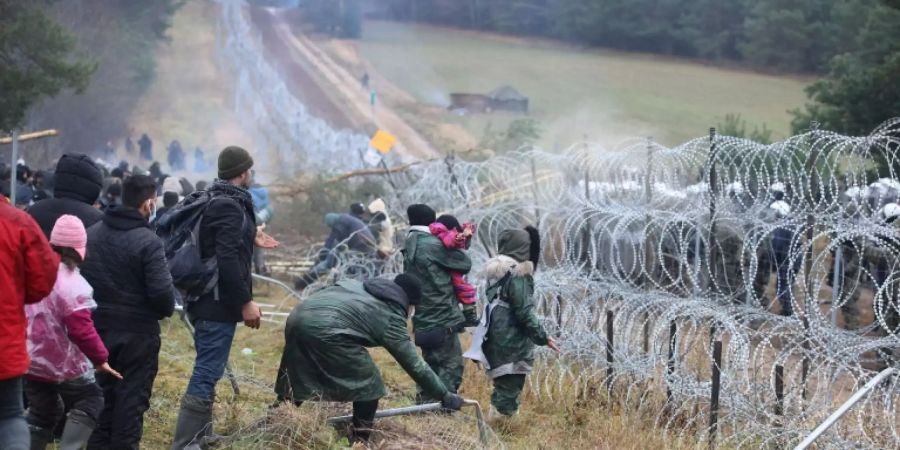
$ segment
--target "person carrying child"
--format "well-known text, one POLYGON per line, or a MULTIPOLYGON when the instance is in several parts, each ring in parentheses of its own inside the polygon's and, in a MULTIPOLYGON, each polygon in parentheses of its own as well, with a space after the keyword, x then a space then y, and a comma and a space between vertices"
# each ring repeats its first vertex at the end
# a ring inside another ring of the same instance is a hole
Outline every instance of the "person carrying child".
POLYGON ((94 377, 95 369, 121 379, 120 374, 111 368, 107 362, 108 352, 96 331, 91 316, 91 310, 96 307, 91 286, 80 274, 78 265, 84 261, 87 242, 86 230, 81 220, 72 215, 62 215, 55 223, 50 236, 51 247, 60 257, 57 279, 52 291, 43 301, 25 306, 25 311, 28 322, 27 346, 31 361, 26 377, 25 393, 29 403, 27 418, 31 436, 31 450, 44 449, 52 441, 54 429, 64 413, 63 405, 70 408, 63 430, 59 448, 63 450, 72 450, 84 447, 93 431, 104 403, 103 394, 94 377))
MULTIPOLYGON (((468 222, 461 224, 453 215, 440 215, 435 222, 429 225, 429 229, 432 234, 440 239, 445 248, 449 249, 468 250, 471 240, 475 232, 475 224, 468 222)), ((450 271, 451 280, 458 302, 462 305, 462 309, 465 319, 464 326, 477 326, 479 322, 476 309, 477 291, 475 287, 468 283, 463 273, 456 271, 450 271)))

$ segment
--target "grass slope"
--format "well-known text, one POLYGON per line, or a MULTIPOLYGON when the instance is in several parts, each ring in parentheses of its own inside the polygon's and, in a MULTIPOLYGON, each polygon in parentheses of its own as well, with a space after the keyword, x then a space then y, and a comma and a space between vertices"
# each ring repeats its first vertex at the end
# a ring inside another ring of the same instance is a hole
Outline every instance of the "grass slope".
MULTIPOLYGON (((361 54, 380 74, 424 103, 447 105, 450 91, 485 93, 501 85, 512 85, 531 99, 531 117, 539 120, 545 131, 541 144, 548 146, 566 146, 585 137, 613 143, 625 137, 648 136, 670 145, 704 134, 728 113, 739 113, 751 124, 767 124, 778 138, 789 133, 789 109, 802 105, 806 99, 802 89, 808 80, 759 74, 649 55, 629 54, 598 50, 582 50, 546 42, 426 26, 367 20, 358 48, 361 54)), ((460 121, 476 136, 481 136, 488 122, 501 129, 514 117, 498 115, 456 118, 447 113, 447 121, 460 121)))

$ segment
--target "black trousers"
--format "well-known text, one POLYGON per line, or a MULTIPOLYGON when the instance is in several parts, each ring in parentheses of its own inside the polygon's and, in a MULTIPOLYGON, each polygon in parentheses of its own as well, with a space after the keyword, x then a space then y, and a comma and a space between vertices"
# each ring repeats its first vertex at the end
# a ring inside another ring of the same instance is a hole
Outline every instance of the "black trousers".
POLYGON ((26 379, 25 391, 29 404, 27 420, 30 425, 50 431, 60 422, 64 415, 66 410, 79 410, 92 419, 97 421, 104 404, 102 391, 92 376, 75 379, 60 383, 49 383, 26 379))
POLYGON ((118 380, 107 374, 97 374, 97 381, 103 391, 105 403, 96 428, 88 444, 88 449, 138 449, 143 431, 143 414, 149 409, 153 383, 158 370, 158 359, 160 348, 160 336, 155 334, 139 333, 114 330, 97 330, 109 353, 109 365, 122 374, 124 380, 118 380))

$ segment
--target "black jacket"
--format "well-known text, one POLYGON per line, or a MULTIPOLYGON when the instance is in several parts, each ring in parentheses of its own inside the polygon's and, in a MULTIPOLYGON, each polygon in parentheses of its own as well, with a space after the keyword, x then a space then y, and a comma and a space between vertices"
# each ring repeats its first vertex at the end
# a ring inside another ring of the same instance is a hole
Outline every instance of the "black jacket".
POLYGON ((201 257, 205 258, 216 257, 219 273, 218 286, 210 293, 187 305, 188 312, 192 320, 206 320, 220 322, 236 323, 242 321, 241 309, 244 304, 252 300, 251 262, 256 230, 252 199, 248 191, 217 180, 208 190, 219 197, 212 200, 201 221, 200 230, 201 257))
POLYGON ((99 196, 102 185, 102 174, 93 162, 85 155, 65 154, 59 160, 54 176, 55 181, 54 194, 55 198, 43 200, 36 203, 28 209, 28 213, 35 219, 48 239, 57 219, 64 214, 74 215, 80 219, 87 229, 100 220, 103 214, 97 209, 93 207, 99 196))
POLYGON ((160 334, 158 320, 171 316, 174 310, 175 292, 161 240, 153 233, 144 217, 134 208, 115 206, 106 211, 101 222, 94 225, 88 231, 87 258, 81 269, 81 273, 94 289, 94 298, 99 306, 92 315, 97 330, 114 330, 160 334))

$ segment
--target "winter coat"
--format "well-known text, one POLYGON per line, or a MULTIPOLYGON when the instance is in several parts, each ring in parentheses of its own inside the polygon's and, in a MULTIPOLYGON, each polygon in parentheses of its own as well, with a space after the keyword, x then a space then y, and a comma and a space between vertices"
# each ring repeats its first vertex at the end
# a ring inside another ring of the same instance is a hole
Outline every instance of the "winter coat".
POLYGON ((28 377, 42 382, 57 383, 77 378, 93 370, 94 366, 107 362, 108 352, 92 324, 90 311, 97 307, 92 297, 92 288, 80 274, 77 268, 73 271, 60 263, 56 283, 50 295, 41 302, 25 306, 28 320, 28 350, 31 360, 28 377))
POLYGON ((0 200, 0 252, 3 256, 0 260, 0 328, 0 381, 23 375, 29 367, 29 360, 26 348, 26 319, 23 305, 40 301, 50 293, 56 280, 59 261, 58 255, 52 250, 37 224, 29 215, 0 200))
POLYGON ((67 214, 77 216, 87 229, 100 220, 103 214, 93 206, 100 196, 102 185, 102 174, 90 158, 84 155, 73 155, 67 154, 60 157, 54 176, 55 182, 54 191, 54 198, 40 201, 29 208, 28 212, 38 223, 48 239, 57 219, 61 216, 67 214))
POLYGON ((88 229, 87 258, 81 268, 81 273, 94 289, 94 297, 98 305, 93 315, 97 330, 114 330, 153 334, 160 334, 159 320, 171 316, 174 310, 174 288, 161 240, 156 236, 143 216, 133 208, 114 206, 106 211, 101 222, 88 229))
MULTIPOLYGON (((456 230, 449 230, 443 223, 435 222, 428 226, 431 233, 440 239, 445 248, 450 249, 466 250, 472 238, 464 239, 459 239, 460 233, 456 230)), ((463 274, 456 271, 451 271, 451 283, 453 286, 459 303, 469 305, 476 303, 477 299, 477 291, 474 286, 467 282, 463 274)))
POLYGON ((533 276, 534 266, 530 261, 520 262, 506 255, 500 255, 487 262, 485 276, 488 281, 486 297, 493 306, 490 311, 485 340, 481 346, 489 365, 488 375, 493 378, 513 374, 526 374, 530 372, 533 364, 535 345, 548 345, 548 336, 535 314, 533 301, 534 285, 533 276), (502 281, 508 272, 510 277, 502 281))
POLYGON ((220 322, 235 323, 243 321, 241 310, 244 304, 253 299, 252 287, 251 267, 256 229, 252 200, 249 191, 218 180, 207 190, 218 197, 213 199, 205 212, 200 225, 200 243, 202 259, 216 257, 219 274, 218 284, 213 290, 193 302, 188 303, 187 308, 192 320, 199 319, 220 322))
POLYGON ((406 308, 391 300, 405 295, 400 287, 390 281, 375 279, 363 283, 353 280, 343 280, 335 286, 317 292, 294 308, 287 320, 285 330, 286 342, 275 390, 279 398, 297 401, 316 399, 331 401, 363 401, 379 399, 385 395, 385 387, 378 370, 366 347, 384 347, 419 386, 432 395, 441 399, 448 391, 438 377, 418 355, 406 329, 406 308))
POLYGON ((325 249, 332 250, 341 244, 345 245, 351 250, 366 253, 374 253, 376 250, 376 242, 374 236, 364 222, 349 214, 328 214, 326 217, 326 222, 330 228, 331 232, 324 245, 325 249))
POLYGON ((440 239, 432 235, 427 227, 413 226, 408 234, 403 252, 404 258, 404 272, 416 276, 422 284, 422 297, 412 321, 414 330, 423 331, 441 328, 451 328, 463 323, 465 319, 458 304, 451 278, 451 272, 455 271, 466 275, 471 269, 471 260, 464 252, 445 248, 440 239))
POLYGON ((257 224, 266 224, 270 222, 273 216, 273 210, 271 206, 268 189, 255 183, 249 190, 252 198, 257 224))

